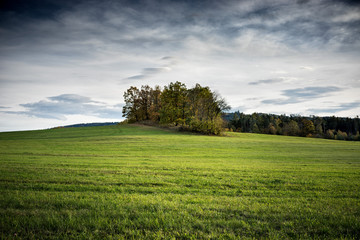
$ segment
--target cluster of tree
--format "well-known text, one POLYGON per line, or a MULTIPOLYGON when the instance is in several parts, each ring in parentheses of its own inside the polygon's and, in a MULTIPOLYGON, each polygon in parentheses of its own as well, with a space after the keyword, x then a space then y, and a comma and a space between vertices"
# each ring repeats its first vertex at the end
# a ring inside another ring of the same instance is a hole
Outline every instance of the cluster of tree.
POLYGON ((187 89, 186 85, 180 82, 171 83, 162 89, 158 86, 152 88, 147 85, 143 86, 139 89, 132 85, 124 94, 125 105, 123 108, 123 117, 126 117, 129 122, 138 122, 149 121, 162 124, 178 126, 185 130, 218 135, 222 132, 224 125, 222 115, 224 111, 230 109, 224 99, 214 92, 208 87, 203 87, 198 84, 191 89, 187 89))
POLYGON ((226 114, 225 118, 227 121, 229 130, 235 131, 256 133, 273 134, 294 136, 315 137, 343 140, 360 140, 359 129, 360 125, 360 121, 359 117, 353 118, 341 118, 333 116, 331 117, 318 117, 316 116, 306 117, 295 115, 285 116, 287 115, 278 115, 258 113, 248 114, 238 112, 226 114))

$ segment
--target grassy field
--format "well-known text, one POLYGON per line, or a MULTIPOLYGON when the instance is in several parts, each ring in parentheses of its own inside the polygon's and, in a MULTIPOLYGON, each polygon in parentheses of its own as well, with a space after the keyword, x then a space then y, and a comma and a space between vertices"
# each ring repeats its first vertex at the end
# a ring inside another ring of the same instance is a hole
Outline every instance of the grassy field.
POLYGON ((225 137, 201 136, 142 126, 123 125, 117 126, 55 129, 39 131, 0 133, 0 239, 203 239, 360 239, 360 143, 318 139, 236 133, 230 133, 225 137))

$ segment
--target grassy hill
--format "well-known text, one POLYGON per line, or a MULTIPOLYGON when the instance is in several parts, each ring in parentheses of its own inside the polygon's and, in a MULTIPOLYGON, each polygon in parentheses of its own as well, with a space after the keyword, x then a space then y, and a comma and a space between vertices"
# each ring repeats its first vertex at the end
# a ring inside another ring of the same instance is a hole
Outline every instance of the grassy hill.
POLYGON ((113 239, 202 239, 269 238, 283 239, 288 238, 322 238, 327 239, 338 238, 359 239, 360 227, 360 143, 319 139, 236 133, 228 133, 228 137, 214 137, 175 132, 151 127, 128 125, 114 126, 69 128, 22 132, 0 133, 0 239, 113 239))

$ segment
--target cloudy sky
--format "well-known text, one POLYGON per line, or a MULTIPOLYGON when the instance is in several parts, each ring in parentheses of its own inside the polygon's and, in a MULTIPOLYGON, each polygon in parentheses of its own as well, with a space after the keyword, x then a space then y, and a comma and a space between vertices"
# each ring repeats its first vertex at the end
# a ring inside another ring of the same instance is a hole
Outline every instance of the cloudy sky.
POLYGON ((151 0, 147 1, 133 0, 126 1, 44 0, 1 0, 0 24, 0 131, 39 129, 75 123, 118 121, 122 119, 123 92, 131 86, 154 85, 164 86, 171 82, 180 81, 192 88, 197 82, 216 91, 228 101, 233 111, 237 110, 247 113, 260 112, 281 114, 330 115, 353 117, 360 114, 360 5, 355 1, 334 1, 324 0, 302 1, 277 0, 199 1, 184 0, 170 1, 151 0))

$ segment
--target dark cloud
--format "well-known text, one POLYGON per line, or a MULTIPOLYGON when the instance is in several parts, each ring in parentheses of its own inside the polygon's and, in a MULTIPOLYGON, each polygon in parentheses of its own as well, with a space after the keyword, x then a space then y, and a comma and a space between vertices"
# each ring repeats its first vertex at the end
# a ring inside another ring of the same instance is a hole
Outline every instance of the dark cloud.
POLYGON ((264 80, 260 80, 252 82, 249 82, 249 85, 255 85, 266 84, 270 84, 284 82, 284 80, 282 79, 266 79, 264 80))
POLYGON ((44 100, 37 102, 33 103, 19 104, 27 110, 23 111, 4 111, 2 112, 13 114, 18 114, 37 117, 40 118, 56 119, 61 120, 66 120, 66 115, 81 115, 94 116, 102 118, 116 118, 120 119, 122 114, 122 105, 117 105, 113 106, 103 103, 95 101, 88 97, 83 96, 74 94, 64 94, 59 96, 49 97, 44 100))
POLYGON ((360 1, 358 0, 343 0, 341 1, 350 5, 351 6, 355 6, 353 5, 357 6, 355 5, 360 5, 360 1))
POLYGON ((46 19, 53 18, 60 12, 70 8, 74 3, 79 2, 75 0, 71 2, 66 0, 61 1, 53 0, 37 0, 33 1, 25 0, 2 0, 0 3, 0 20, 4 21, 14 18, 19 17, 31 19, 46 19))
MULTIPOLYGON (((245 31, 250 29, 255 31, 261 35, 260 37, 279 36, 278 42, 296 49, 306 49, 316 47, 323 49, 330 48, 343 48, 347 45, 359 44, 360 26, 359 22, 360 20, 359 16, 360 8, 355 5, 351 7, 344 3, 331 1, 310 1, 305 4, 296 4, 292 2, 276 1, 255 5, 246 11, 242 11, 237 14, 240 18, 242 23, 236 27, 226 23, 223 29, 228 29, 232 32, 231 36, 241 35, 245 31)), ((229 16, 235 17, 234 12, 229 11, 229 16)))
POLYGON ((354 101, 356 102, 344 103, 333 107, 327 108, 315 108, 309 109, 307 110, 313 114, 326 113, 335 113, 347 110, 355 109, 360 107, 360 101, 354 101))
POLYGON ((309 2, 311 0, 297 0, 297 3, 300 4, 305 4, 309 2))
POLYGON ((285 99, 273 99, 263 100, 262 103, 265 104, 270 104, 281 105, 298 103, 318 98, 320 98, 332 93, 341 91, 343 89, 336 87, 332 86, 329 86, 325 87, 310 87, 291 89, 284 90, 282 91, 282 95, 286 97, 285 99))
MULTIPOLYGON (((360 19, 355 16, 359 12, 359 8, 356 4, 351 7, 344 3, 331 1, 311 1, 306 4, 299 4, 289 1, 273 1, 269 2, 257 1, 159 1, 153 0, 140 2, 136 1, 58 1, 54 0, 34 1, 23 0, 19 1, 6 0, 2 12, 2 45, 19 45, 26 47, 35 45, 42 49, 49 45, 53 46, 59 43, 66 44, 69 55, 77 50, 79 46, 73 46, 86 39, 96 39, 106 44, 119 44, 123 50, 145 50, 150 51, 161 48, 182 49, 185 38, 192 37, 205 41, 211 36, 216 36, 220 44, 229 44, 250 29, 256 31, 259 37, 281 36, 278 43, 294 46, 302 46, 323 47, 325 42, 333 44, 339 42, 349 44, 359 43, 360 19)), ((80 51, 84 55, 82 50, 86 45, 82 44, 80 51)), ((54 51, 59 48, 51 48, 47 51, 54 51)), ((73 53, 74 57, 80 53, 73 53)))

